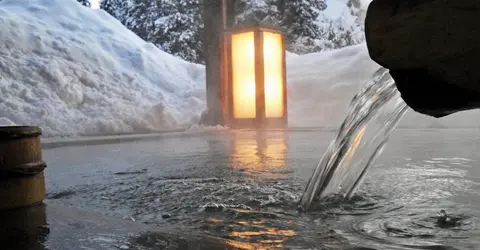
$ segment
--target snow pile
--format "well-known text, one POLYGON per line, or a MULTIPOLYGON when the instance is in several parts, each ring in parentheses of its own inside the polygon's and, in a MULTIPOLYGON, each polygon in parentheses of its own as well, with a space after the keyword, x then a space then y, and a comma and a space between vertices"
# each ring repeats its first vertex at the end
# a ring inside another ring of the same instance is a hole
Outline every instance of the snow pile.
POLYGON ((6 125, 13 123, 35 125, 42 127, 46 136, 91 135, 130 132, 144 132, 182 126, 196 122, 205 106, 204 95, 204 66, 188 63, 161 51, 154 46, 143 41, 102 10, 96 10, 85 8, 73 0, 5 0, 0 3, 0 75, 0 123, 6 125))
MULTIPOLYGON (((289 121, 289 126, 304 127, 315 127, 338 128, 345 118, 352 99, 380 66, 371 60, 365 44, 358 45, 327 52, 314 53, 306 55, 289 57, 287 61, 289 121)), ((453 114, 439 119, 420 114, 410 110, 399 124, 399 127, 410 128, 480 128, 480 110, 471 110, 453 114)))
POLYGON ((331 51, 315 53, 293 57, 290 57, 287 63, 288 103, 289 125, 294 126, 335 127, 341 124, 345 116, 352 98, 360 89, 366 81, 370 80, 372 75, 380 66, 372 61, 369 56, 365 44, 361 44, 331 51))

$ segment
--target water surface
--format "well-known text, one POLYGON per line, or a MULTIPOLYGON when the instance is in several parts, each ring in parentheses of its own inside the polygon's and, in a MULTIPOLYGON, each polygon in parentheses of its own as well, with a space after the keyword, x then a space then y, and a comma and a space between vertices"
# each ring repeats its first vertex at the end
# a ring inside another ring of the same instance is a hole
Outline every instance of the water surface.
POLYGON ((393 134, 384 152, 375 163, 350 203, 327 201, 317 204, 308 213, 297 213, 297 205, 314 168, 334 136, 333 132, 319 130, 282 132, 228 131, 185 137, 174 137, 148 141, 140 141, 109 145, 96 145, 50 149, 44 151, 44 156, 49 165, 46 171, 49 196, 49 202, 72 206, 98 213, 163 227, 185 228, 228 239, 229 244, 242 249, 275 248, 314 249, 338 249, 366 247, 370 249, 476 249, 480 242, 480 195, 480 171, 478 167, 480 142, 479 129, 454 130, 416 130, 398 129, 393 134), (436 215, 443 208, 458 223, 448 226, 437 224, 436 215))

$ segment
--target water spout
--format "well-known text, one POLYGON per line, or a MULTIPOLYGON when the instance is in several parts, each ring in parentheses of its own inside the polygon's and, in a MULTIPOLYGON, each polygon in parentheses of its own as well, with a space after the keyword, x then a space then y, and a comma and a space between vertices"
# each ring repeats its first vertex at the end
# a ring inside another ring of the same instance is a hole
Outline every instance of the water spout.
POLYGON ((387 142, 390 134, 394 129, 408 109, 406 103, 402 100, 393 80, 387 69, 380 68, 352 100, 349 111, 335 137, 320 161, 308 183, 300 202, 300 209, 306 211, 316 199, 321 199, 332 194, 338 194, 347 199, 351 198, 362 182, 372 164, 381 153, 387 142))

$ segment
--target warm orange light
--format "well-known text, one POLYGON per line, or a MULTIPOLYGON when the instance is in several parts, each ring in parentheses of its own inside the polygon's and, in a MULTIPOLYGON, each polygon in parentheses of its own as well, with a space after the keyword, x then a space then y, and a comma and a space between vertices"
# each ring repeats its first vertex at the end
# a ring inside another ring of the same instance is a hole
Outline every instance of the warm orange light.
POLYGON ((281 171, 287 167, 286 157, 287 151, 287 146, 284 132, 271 132, 267 133, 257 132, 246 133, 245 131, 240 133, 233 133, 234 137, 232 141, 232 148, 233 152, 231 154, 232 160, 235 164, 232 165, 236 168, 242 168, 246 174, 254 176, 257 178, 282 179, 286 177, 281 171))
POLYGON ((238 221, 236 223, 248 226, 250 231, 233 231, 229 233, 229 236, 243 241, 246 240, 249 242, 257 242, 259 243, 241 244, 237 244, 242 241, 228 241, 233 246, 242 249, 271 249, 284 248, 283 243, 292 237, 296 236, 296 232, 290 229, 281 229, 273 227, 267 224, 263 221, 238 221))
POLYGON ((287 126, 287 111, 284 37, 282 33, 273 29, 258 27, 253 27, 228 32, 225 38, 227 48, 225 52, 226 62, 221 94, 223 113, 227 125, 232 128, 283 128, 287 126))
POLYGON ((268 228, 267 230, 259 231, 236 232, 230 232, 230 236, 242 238, 249 238, 252 236, 270 235, 273 236, 294 236, 297 234, 292 230, 281 230, 274 228, 268 228))
POLYGON ((255 60, 254 37, 254 32, 246 32, 248 33, 243 33, 232 35, 231 41, 232 45, 232 74, 233 96, 233 114, 235 118, 256 118, 256 97, 255 74, 255 60))
POLYGON ((264 67, 265 98, 265 114, 267 118, 277 118, 282 117, 284 113, 283 100, 283 64, 282 60, 283 56, 283 44, 282 37, 279 33, 265 32, 263 34, 264 67))

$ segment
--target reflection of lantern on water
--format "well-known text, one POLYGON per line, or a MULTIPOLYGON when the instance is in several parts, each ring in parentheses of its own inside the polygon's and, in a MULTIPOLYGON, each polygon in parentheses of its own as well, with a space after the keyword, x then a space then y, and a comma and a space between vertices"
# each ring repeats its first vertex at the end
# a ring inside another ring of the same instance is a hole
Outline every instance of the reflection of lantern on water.
POLYGON ((295 231, 288 229, 281 229, 267 225, 261 220, 259 221, 241 221, 236 223, 249 227, 249 230, 235 230, 229 233, 229 236, 235 239, 238 239, 239 241, 233 241, 226 242, 229 244, 237 248, 244 249, 269 249, 274 248, 276 249, 284 247, 283 243, 290 238, 296 235, 295 231), (246 240, 251 243, 244 242, 246 240))
MULTIPOLYGON (((236 249, 277 249, 284 248, 284 242, 297 235, 293 229, 281 229, 266 223, 264 219, 258 219, 256 220, 245 220, 235 221, 231 228, 229 235, 230 240, 226 240, 226 243, 236 249)), ((206 222, 214 224, 220 224, 225 223, 223 220, 212 218, 208 218, 206 222)), ((255 213, 254 211, 238 210, 238 212, 247 213, 255 213)))
POLYGON ((244 240, 246 239, 250 240, 254 237, 275 237, 279 239, 259 240, 258 243, 251 243, 239 241, 229 240, 228 239, 227 244, 239 249, 279 249, 284 247, 283 243, 290 237, 295 236, 295 232, 292 230, 281 230, 270 228, 272 229, 267 229, 263 231, 239 232, 231 232, 228 236, 239 238, 244 240))
POLYGON ((233 133, 232 148, 233 152, 231 153, 233 168, 241 169, 250 173, 267 170, 275 172, 276 170, 280 170, 286 168, 286 152, 287 148, 286 143, 285 132, 260 132, 259 131, 250 133, 244 132, 238 133, 233 133))

